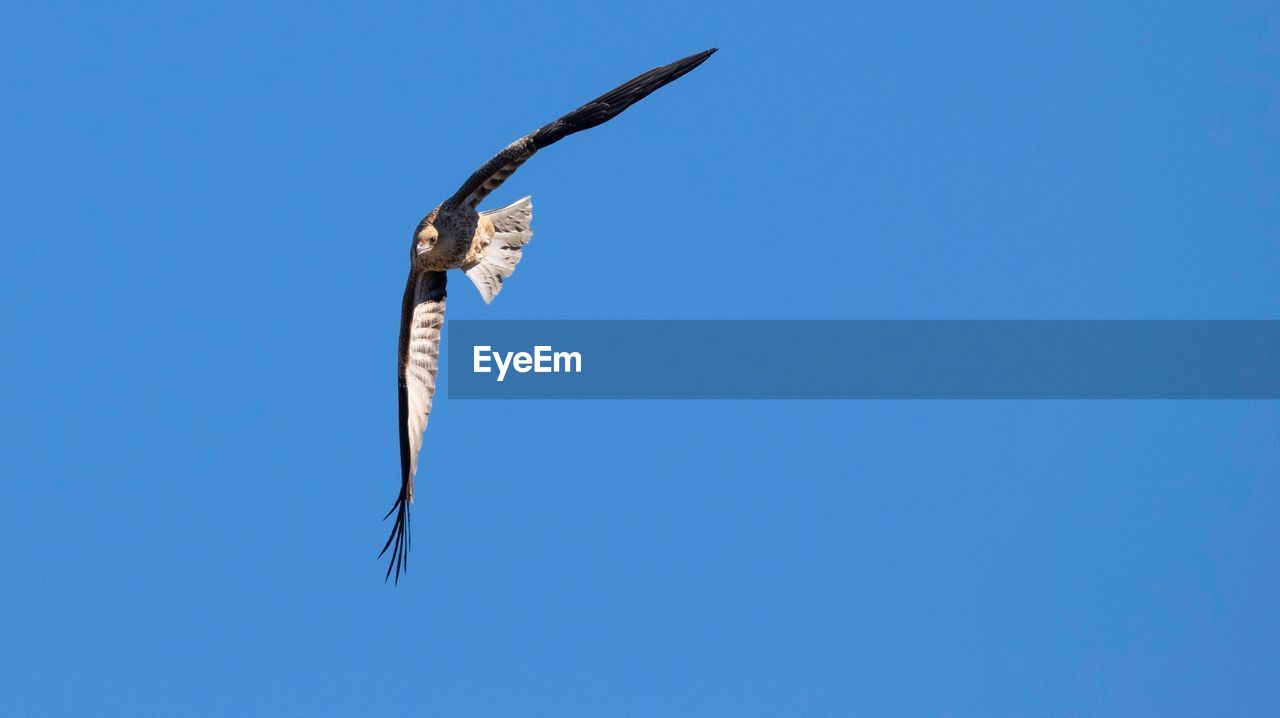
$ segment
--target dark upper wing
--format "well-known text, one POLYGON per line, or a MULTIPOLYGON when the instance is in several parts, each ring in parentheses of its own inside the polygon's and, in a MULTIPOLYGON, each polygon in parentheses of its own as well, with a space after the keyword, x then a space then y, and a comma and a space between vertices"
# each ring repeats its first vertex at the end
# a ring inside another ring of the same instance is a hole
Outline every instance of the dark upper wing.
POLYGON ((485 197, 498 187, 530 157, 537 151, 529 135, 509 145, 473 173, 459 190, 444 204, 454 206, 476 208, 485 197))
POLYGON ((601 124, 620 114, 629 107, 661 87, 684 75, 705 61, 717 49, 713 48, 646 72, 511 144, 473 173, 448 203, 457 206, 469 206, 473 208, 512 174, 535 152, 552 144, 569 135, 601 124))
POLYGON ((402 304, 402 316, 398 355, 398 424, 402 480, 400 492, 388 516, 397 514, 393 529, 379 556, 392 549, 387 576, 394 570, 397 583, 400 573, 406 569, 409 544, 409 506, 413 498, 413 483, 417 470, 417 459, 433 401, 446 297, 446 273, 413 271, 409 277, 402 304))

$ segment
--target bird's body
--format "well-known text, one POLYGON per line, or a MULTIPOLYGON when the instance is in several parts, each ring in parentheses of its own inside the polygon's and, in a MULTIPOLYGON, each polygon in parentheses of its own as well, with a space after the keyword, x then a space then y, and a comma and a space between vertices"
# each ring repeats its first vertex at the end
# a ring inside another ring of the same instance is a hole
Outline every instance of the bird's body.
POLYGON ((411 263, 413 268, 428 271, 443 271, 460 268, 468 258, 477 242, 484 244, 488 238, 481 230, 480 214, 473 207, 446 207, 442 205, 427 215, 414 233, 411 245, 411 263))
POLYGON ((389 515, 396 513, 395 526, 382 551, 393 550, 387 577, 404 571, 409 544, 409 506, 413 498, 413 481, 418 469, 418 455, 433 400, 445 304, 447 271, 461 268, 488 304, 501 291, 504 280, 512 274, 531 235, 532 204, 528 196, 499 210, 479 211, 478 204, 536 152, 569 135, 608 121, 647 95, 698 66, 714 52, 714 48, 649 71, 507 146, 468 178, 458 191, 426 215, 413 233, 410 251, 410 271, 403 299, 398 357, 400 454, 402 473, 401 491, 389 515))

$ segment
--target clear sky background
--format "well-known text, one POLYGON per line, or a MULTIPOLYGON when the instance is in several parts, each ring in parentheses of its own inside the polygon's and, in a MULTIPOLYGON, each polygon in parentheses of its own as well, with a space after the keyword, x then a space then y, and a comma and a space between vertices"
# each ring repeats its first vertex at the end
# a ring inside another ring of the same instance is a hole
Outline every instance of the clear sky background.
POLYGON ((720 54, 616 120, 540 153, 491 199, 490 207, 533 193, 536 236, 514 278, 489 308, 460 276, 451 282, 451 318, 1280 318, 1280 13, 1274 3, 827 3, 651 2, 616 5, 568 2, 320 5, 30 4, 8 6, 0 27, 0 427, 5 451, 0 496, 0 701, 8 715, 1277 715, 1280 711, 1280 406, 1261 402, 438 402, 425 443, 409 576, 396 588, 383 583, 384 514, 398 489, 394 351, 410 234, 418 219, 504 144, 641 71, 713 45, 720 54))

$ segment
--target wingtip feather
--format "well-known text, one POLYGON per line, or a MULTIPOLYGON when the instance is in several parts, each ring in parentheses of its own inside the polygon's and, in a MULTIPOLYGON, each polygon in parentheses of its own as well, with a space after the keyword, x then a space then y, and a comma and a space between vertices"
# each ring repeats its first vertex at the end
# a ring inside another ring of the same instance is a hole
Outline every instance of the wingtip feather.
POLYGON ((570 135, 599 125, 615 117, 653 92, 692 71, 719 49, 711 48, 648 71, 639 75, 527 136, 535 151, 542 149, 570 135))
POLYGON ((406 495, 402 492, 390 511, 384 516, 384 520, 390 517, 392 513, 396 513, 396 517, 391 533, 377 557, 382 558, 390 548, 391 554, 384 581, 391 580, 394 571, 394 583, 398 586, 398 579, 402 573, 407 573, 407 556, 411 540, 409 507, 406 495))

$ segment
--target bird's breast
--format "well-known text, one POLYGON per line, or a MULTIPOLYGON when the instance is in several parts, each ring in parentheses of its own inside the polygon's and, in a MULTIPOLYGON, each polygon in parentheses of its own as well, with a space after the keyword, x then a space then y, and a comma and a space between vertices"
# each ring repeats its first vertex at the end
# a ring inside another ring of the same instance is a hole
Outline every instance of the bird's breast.
POLYGON ((477 261, 488 247, 496 230, 491 220, 480 214, 476 228, 462 263, 467 266, 477 261))

